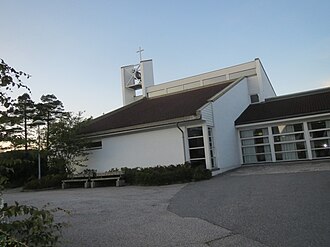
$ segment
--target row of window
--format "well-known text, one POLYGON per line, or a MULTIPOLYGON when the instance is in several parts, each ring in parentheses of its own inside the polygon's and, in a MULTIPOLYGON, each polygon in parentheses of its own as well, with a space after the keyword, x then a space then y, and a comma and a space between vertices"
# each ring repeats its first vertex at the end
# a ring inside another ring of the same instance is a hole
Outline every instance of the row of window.
POLYGON ((303 123, 274 126, 240 131, 241 145, 242 147, 243 163, 271 162, 275 157, 275 161, 307 159, 308 157, 308 150, 310 147, 312 158, 330 157, 330 120, 322 120, 318 121, 307 122, 305 131, 303 123), (272 152, 275 153, 272 159, 272 152))
MULTIPOLYGON (((187 129, 188 141, 189 149, 190 161, 192 165, 201 165, 206 166, 206 159, 204 141, 203 132, 203 128, 200 126, 196 127, 192 127, 187 129)), ((209 146, 210 150, 211 164, 212 168, 215 168, 215 150, 213 137, 212 128, 208 127, 209 146)))

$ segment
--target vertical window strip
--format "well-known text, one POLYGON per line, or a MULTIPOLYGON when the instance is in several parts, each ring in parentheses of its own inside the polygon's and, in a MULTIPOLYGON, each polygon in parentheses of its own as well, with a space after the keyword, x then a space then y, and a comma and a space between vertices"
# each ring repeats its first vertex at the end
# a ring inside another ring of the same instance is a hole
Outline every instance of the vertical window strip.
POLYGON ((202 165, 206 166, 205 156, 205 152, 203 136, 203 130, 201 126, 197 126, 199 127, 195 127, 187 128, 188 138, 188 144, 190 160, 191 164, 202 165))

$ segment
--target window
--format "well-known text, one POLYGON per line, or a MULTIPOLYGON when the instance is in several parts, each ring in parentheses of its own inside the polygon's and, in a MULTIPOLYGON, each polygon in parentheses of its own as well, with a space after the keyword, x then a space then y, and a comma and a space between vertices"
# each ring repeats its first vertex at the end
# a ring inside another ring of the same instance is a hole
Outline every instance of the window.
POLYGON ((309 122, 308 125, 308 129, 310 130, 321 129, 325 129, 330 127, 330 120, 321 120, 323 121, 319 121, 309 122))
POLYGON ((197 127, 187 128, 188 135, 189 153, 190 157, 190 161, 192 165, 201 165, 206 166, 205 157, 205 153, 203 135, 203 130, 201 126, 197 127))
POLYGON ((102 141, 93 141, 88 143, 87 142, 86 148, 87 150, 100 149, 102 148, 102 141))
POLYGON ((249 163, 266 162, 271 161, 271 151, 269 143, 268 130, 267 128, 256 128, 258 129, 253 129, 240 131, 241 141, 242 146, 243 162, 245 163, 249 163))
POLYGON ((294 160, 305 159, 307 158, 306 147, 305 139, 303 129, 303 123, 298 123, 294 124, 282 125, 272 126, 272 131, 274 143, 275 157, 277 161, 290 160, 294 160))
POLYGON ((209 144, 210 152, 211 161, 211 165, 212 169, 216 168, 216 164, 215 149, 213 134, 213 129, 210 127, 208 127, 209 144))
POLYGON ((301 123, 279 124, 267 127, 242 130, 239 133, 241 143, 243 163, 252 163, 272 161, 277 161, 298 160, 311 158, 314 159, 330 157, 330 119, 322 119, 301 123))
POLYGON ((255 103, 259 102, 259 95, 257 94, 252 94, 254 95, 250 95, 250 97, 251 103, 255 103))
POLYGON ((321 120, 317 121, 307 122, 310 138, 310 142, 312 153, 312 157, 315 158, 329 157, 330 155, 330 120, 321 120))

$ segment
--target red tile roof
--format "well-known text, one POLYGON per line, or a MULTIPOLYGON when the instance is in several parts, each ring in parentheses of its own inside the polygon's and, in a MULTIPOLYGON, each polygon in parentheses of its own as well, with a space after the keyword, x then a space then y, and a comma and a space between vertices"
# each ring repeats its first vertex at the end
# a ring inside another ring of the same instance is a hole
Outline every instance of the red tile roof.
POLYGON ((134 130, 134 126, 170 120, 197 115, 197 110, 199 109, 208 102, 208 100, 223 90, 232 83, 235 81, 231 80, 220 84, 200 88, 196 89, 158 97, 150 98, 144 98, 105 115, 99 117, 93 120, 83 129, 82 134, 91 134, 99 132, 104 132, 117 129, 130 127, 134 130))
POLYGON ((262 122, 292 118, 325 113, 330 113, 330 88, 326 88, 318 90, 300 93, 292 95, 282 96, 269 99, 264 102, 259 103, 255 104, 251 104, 235 121, 235 125, 239 125, 262 122))

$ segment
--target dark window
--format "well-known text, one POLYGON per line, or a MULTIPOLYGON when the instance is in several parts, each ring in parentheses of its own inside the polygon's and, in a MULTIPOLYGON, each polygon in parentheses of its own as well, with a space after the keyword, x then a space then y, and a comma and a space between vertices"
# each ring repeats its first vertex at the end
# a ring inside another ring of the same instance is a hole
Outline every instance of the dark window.
POLYGON ((197 158, 205 158, 205 155, 204 148, 200 148, 196 149, 191 149, 189 150, 190 154, 190 158, 194 159, 197 158))
POLYGON ((301 151, 299 152, 298 153, 298 158, 301 159, 306 159, 307 156, 305 151, 301 151))
POLYGON ((188 140, 189 142, 189 146, 190 148, 199 147, 204 147, 204 144, 202 136, 201 138, 193 138, 188 140))
POLYGON ((314 122, 310 122, 309 125, 309 129, 322 129, 326 128, 326 121, 316 121, 314 122))
POLYGON ((254 132, 254 136, 263 136, 264 134, 263 129, 255 129, 254 132))
POLYGON ((202 167, 206 168, 206 163, 205 159, 199 159, 201 160, 196 160, 190 161, 190 163, 193 167, 200 166, 204 166, 202 167))
POLYGON ((329 147, 328 139, 324 139, 326 140, 317 140, 311 141, 311 144, 312 148, 325 148, 329 147))
POLYGON ((255 152, 258 153, 265 153, 265 149, 264 146, 256 146, 255 148, 255 152))
POLYGON ((314 131, 316 132, 311 132, 310 135, 312 138, 319 138, 326 137, 330 137, 330 134, 329 136, 330 132, 328 131, 314 131))
POLYGON ((259 102, 259 98, 258 94, 253 94, 255 95, 250 95, 250 97, 251 103, 255 103, 259 102))
POLYGON ((322 157, 326 157, 330 156, 330 149, 320 149, 318 150, 314 150, 313 153, 313 157, 315 158, 322 157))
POLYGON ((266 161, 266 156, 263 154, 258 154, 257 156, 257 160, 258 162, 262 161, 266 161))
POLYGON ((294 124, 293 127, 294 127, 294 131, 296 132, 303 131, 303 124, 294 124))
POLYGON ((203 134, 202 127, 194 127, 192 128, 188 128, 188 137, 192 137, 203 136, 203 134))
POLYGON ((94 142, 91 142, 86 145, 86 148, 89 149, 95 149, 102 148, 102 141, 98 141, 94 142))

